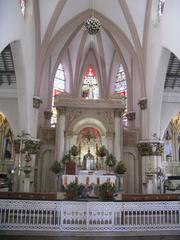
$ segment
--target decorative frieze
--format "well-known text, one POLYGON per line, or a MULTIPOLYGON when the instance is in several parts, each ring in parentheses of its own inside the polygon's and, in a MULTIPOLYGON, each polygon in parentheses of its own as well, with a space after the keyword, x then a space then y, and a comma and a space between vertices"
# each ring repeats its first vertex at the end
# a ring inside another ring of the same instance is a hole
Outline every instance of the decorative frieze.
POLYGON ((24 134, 21 136, 17 136, 14 140, 14 147, 15 153, 24 153, 35 154, 39 153, 40 149, 40 145, 41 145, 40 139, 33 138, 28 134, 24 134))
POLYGON ((127 116, 128 121, 134 121, 135 119, 135 115, 137 114, 133 111, 126 113, 126 118, 127 116))
POLYGON ((141 98, 138 103, 138 105, 139 105, 141 110, 143 110, 147 109, 147 98, 141 98))
POLYGON ((120 109, 122 110, 115 110, 114 113, 115 118, 116 117, 120 117, 121 118, 122 117, 124 113, 124 109, 120 109))
POLYGON ((145 140, 143 141, 139 141, 137 145, 138 150, 141 156, 161 156, 163 152, 164 141, 163 143, 163 141, 153 140, 145 140))
POLYGON ((44 112, 44 116, 46 120, 50 120, 52 116, 52 114, 53 114, 51 110, 45 110, 44 112))
POLYGON ((43 144, 52 145, 54 145, 55 144, 55 140, 56 130, 55 128, 40 128, 40 138, 43 144))
POLYGON ((59 108, 57 109, 58 115, 64 115, 66 112, 66 108, 59 108))
POLYGON ((39 96, 34 96, 33 99, 33 108, 39 109, 40 105, 40 103, 41 105, 43 101, 42 100, 39 96))

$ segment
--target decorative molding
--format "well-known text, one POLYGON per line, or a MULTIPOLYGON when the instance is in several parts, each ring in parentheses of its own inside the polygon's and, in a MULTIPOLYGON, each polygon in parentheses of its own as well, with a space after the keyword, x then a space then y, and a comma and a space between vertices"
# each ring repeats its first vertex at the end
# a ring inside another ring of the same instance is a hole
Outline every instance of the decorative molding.
POLYGON ((77 108, 81 109, 79 108, 99 109, 105 109, 124 110, 125 106, 125 100, 120 98, 121 99, 101 99, 97 100, 91 99, 70 98, 62 95, 61 94, 57 96, 56 95, 54 105, 59 109, 63 107, 77 108))
POLYGON ((135 119, 135 115, 137 114, 133 111, 126 113, 125 117, 126 116, 128 120, 129 121, 134 121, 135 119))
POLYGON ((53 114, 51 110, 45 110, 44 112, 44 116, 46 120, 50 120, 52 116, 52 114, 53 114))
POLYGON ((124 109, 120 110, 115 110, 114 112, 114 116, 117 117, 121 118, 122 117, 124 113, 124 109))
POLYGON ((55 142, 56 130, 55 128, 40 128, 40 138, 42 143, 46 145, 53 145, 54 147, 55 142))
POLYGON ((106 137, 109 138, 113 138, 114 134, 113 132, 106 132, 106 137))
POLYGON ((139 141, 137 145, 138 150, 141 156, 162 156, 163 152, 163 150, 164 142, 159 140, 160 141, 156 140, 143 140, 145 141, 141 140, 143 141, 139 141))
POLYGON ((33 99, 33 108, 39 109, 40 105, 40 103, 41 105, 43 101, 42 100, 39 96, 34 96, 33 99))
POLYGON ((57 112, 59 116, 61 115, 65 115, 66 111, 66 108, 57 108, 57 112))
POLYGON ((139 105, 141 110, 143 110, 147 109, 147 98, 141 98, 138 103, 138 105, 139 105))
POLYGON ((16 136, 18 137, 14 139, 14 147, 15 153, 24 153, 28 152, 30 154, 35 154, 39 153, 41 144, 40 139, 33 138, 28 134, 24 134, 21 136, 16 136))

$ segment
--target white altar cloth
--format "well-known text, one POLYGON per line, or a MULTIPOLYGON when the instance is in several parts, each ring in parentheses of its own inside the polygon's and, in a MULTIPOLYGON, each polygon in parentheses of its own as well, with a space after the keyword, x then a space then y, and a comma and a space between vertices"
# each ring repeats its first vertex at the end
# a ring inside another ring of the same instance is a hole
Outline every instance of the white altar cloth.
POLYGON ((73 182, 77 181, 78 184, 88 185, 91 184, 101 184, 105 182, 109 182, 115 185, 116 177, 115 175, 97 175, 93 174, 91 175, 63 175, 62 178, 63 185, 66 186, 71 182, 73 182))

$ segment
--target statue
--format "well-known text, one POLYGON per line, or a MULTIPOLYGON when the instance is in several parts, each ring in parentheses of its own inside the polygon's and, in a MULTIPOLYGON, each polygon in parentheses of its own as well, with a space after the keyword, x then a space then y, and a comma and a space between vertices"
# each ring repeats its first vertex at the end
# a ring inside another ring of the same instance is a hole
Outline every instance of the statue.
POLYGON ((88 153, 84 155, 83 160, 83 169, 86 170, 94 170, 94 157, 90 152, 90 150, 88 150, 88 153))

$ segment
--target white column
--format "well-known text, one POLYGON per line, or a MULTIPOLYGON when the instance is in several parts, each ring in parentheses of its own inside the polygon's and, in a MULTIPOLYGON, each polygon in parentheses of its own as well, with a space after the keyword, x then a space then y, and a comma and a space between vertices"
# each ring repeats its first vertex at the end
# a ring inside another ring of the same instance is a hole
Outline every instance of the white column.
POLYGON ((143 141, 139 141, 138 145, 138 149, 140 154, 142 157, 142 192, 146 194, 146 193, 150 194, 155 193, 159 193, 159 185, 158 179, 159 173, 161 170, 161 163, 163 147, 163 142, 162 142, 158 140, 145 140, 143 141))
POLYGON ((109 153, 113 153, 113 133, 111 132, 107 132, 106 135, 107 144, 107 148, 109 152, 109 153))
POLYGON ((122 117, 122 112, 120 111, 115 111, 114 129, 114 154, 118 162, 122 160, 122 156, 123 140, 123 129, 121 115, 122 117))
POLYGON ((58 109, 58 115, 56 131, 56 160, 58 161, 62 161, 62 159, 65 153, 65 135, 64 137, 65 130, 65 109, 61 108, 62 109, 58 109))

